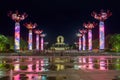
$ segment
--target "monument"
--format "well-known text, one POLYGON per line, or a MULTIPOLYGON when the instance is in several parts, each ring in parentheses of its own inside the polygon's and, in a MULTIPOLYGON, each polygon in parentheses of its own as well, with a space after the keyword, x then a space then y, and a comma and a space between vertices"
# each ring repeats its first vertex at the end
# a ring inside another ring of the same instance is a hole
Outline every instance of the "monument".
POLYGON ((58 36, 57 38, 57 42, 51 46, 51 49, 54 50, 68 50, 69 49, 69 45, 64 43, 64 37, 62 36, 58 36))

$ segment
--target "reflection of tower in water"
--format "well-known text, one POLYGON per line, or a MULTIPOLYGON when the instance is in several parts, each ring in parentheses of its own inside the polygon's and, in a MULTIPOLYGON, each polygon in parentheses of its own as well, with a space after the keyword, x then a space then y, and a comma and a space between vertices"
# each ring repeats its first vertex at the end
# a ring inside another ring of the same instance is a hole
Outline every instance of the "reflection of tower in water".
POLYGON ((90 56, 88 59, 88 65, 89 63, 88 68, 89 69, 93 69, 93 60, 90 56))
POLYGON ((106 68, 105 59, 106 58, 100 58, 99 66, 100 64, 100 70, 106 70, 105 66, 106 68))

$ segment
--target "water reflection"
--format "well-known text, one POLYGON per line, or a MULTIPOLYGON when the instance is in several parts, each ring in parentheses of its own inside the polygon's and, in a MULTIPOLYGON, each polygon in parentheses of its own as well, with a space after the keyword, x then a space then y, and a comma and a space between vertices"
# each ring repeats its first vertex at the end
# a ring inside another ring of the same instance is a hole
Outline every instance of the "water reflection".
MULTIPOLYGON (((33 57, 27 58, 24 57, 24 58, 13 57, 12 60, 10 57, 9 60, 12 61, 8 63, 14 67, 13 70, 13 72, 9 74, 13 74, 13 80, 50 80, 54 78, 47 75, 49 73, 45 73, 43 72, 56 71, 60 71, 65 70, 69 68, 75 69, 77 70, 81 70, 79 69, 84 70, 120 70, 120 59, 118 58, 112 58, 96 57, 98 58, 94 57, 94 58, 89 56, 87 57, 42 57, 38 58, 37 56, 37 58, 33 57)), ((7 63, 8 58, 7 60, 3 58, 1 62, 5 62, 6 62, 7 65, 7 63)), ((57 76, 55 80, 59 80, 57 78, 57 76)), ((3 63, 0 63, 0 65, 1 64, 3 63)))

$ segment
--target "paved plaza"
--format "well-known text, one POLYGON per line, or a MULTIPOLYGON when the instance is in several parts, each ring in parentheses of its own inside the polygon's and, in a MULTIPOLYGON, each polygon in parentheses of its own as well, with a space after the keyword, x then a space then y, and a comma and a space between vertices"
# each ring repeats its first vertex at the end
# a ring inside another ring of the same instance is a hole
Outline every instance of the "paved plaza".
POLYGON ((120 76, 120 71, 110 70, 105 71, 101 70, 102 71, 98 70, 88 70, 84 69, 86 70, 83 70, 79 69, 81 70, 68 69, 66 70, 60 71, 53 73, 52 72, 47 75, 50 76, 56 76, 54 75, 59 76, 66 76, 66 78, 62 80, 114 80, 116 76, 120 76))

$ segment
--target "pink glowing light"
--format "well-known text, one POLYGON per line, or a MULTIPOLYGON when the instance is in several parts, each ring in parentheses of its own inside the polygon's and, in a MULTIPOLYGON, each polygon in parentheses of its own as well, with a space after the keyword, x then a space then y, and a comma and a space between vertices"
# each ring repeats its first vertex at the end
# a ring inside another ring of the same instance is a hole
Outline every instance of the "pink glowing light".
POLYGON ((91 57, 89 57, 88 60, 89 66, 88 64, 88 69, 93 69, 93 62, 91 57))
POLYGON ((105 65, 105 59, 104 58, 100 58, 100 70, 106 70, 105 65))
POLYGON ((29 72, 33 71, 32 68, 33 64, 28 64, 28 68, 27 71, 29 72))
POLYGON ((41 70, 39 71, 43 72, 44 70, 43 65, 44 67, 44 61, 45 60, 41 59, 41 70))
POLYGON ((14 76, 14 80, 20 80, 20 75, 19 74, 14 76))
POLYGON ((39 72, 39 61, 36 61, 36 72, 39 72))
POLYGON ((33 74, 28 74, 26 75, 28 78, 28 80, 33 80, 32 76, 33 78, 33 74))

